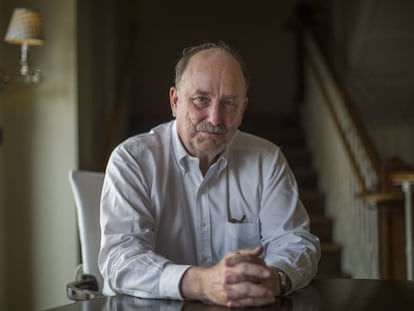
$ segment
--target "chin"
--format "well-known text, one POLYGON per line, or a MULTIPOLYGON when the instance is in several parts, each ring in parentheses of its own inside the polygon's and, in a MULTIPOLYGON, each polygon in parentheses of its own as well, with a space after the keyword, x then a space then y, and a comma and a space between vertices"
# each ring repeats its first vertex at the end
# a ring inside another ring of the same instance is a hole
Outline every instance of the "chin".
POLYGON ((219 144, 221 145, 202 145, 198 146, 201 151, 206 154, 209 154, 215 156, 219 154, 225 149, 225 145, 219 144))

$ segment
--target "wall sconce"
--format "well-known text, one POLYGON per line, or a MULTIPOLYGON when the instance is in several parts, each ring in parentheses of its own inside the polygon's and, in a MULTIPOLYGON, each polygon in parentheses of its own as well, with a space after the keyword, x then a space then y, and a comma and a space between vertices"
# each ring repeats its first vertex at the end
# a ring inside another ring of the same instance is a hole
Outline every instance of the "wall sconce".
POLYGON ((32 70, 29 65, 28 60, 28 50, 29 46, 38 46, 43 44, 45 40, 42 34, 40 14, 36 11, 24 8, 16 8, 14 11, 4 40, 8 43, 21 45, 20 75, 10 75, 0 72, 0 88, 9 83, 37 83, 41 81, 40 70, 32 70))

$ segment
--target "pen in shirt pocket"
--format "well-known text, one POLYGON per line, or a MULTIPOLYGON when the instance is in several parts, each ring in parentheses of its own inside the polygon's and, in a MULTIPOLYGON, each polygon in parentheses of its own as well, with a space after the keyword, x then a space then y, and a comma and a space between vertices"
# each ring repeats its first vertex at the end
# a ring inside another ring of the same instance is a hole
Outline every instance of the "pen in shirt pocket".
POLYGON ((229 222, 232 223, 243 223, 245 221, 246 217, 246 216, 244 213, 240 219, 232 218, 230 218, 229 222))

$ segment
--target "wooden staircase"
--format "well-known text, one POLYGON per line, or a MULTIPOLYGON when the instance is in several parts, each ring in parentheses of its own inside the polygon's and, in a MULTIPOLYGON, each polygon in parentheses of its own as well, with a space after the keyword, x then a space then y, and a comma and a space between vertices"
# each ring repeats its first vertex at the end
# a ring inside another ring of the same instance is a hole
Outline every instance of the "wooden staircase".
POLYGON ((317 278, 340 277, 350 277, 341 271, 341 246, 334 242, 332 238, 333 220, 325 215, 324 194, 318 190, 318 178, 312 166, 312 158, 306 146, 305 136, 298 116, 280 117, 265 116, 261 117, 246 115, 241 126, 241 130, 260 136, 269 140, 280 146, 298 182, 300 197, 308 212, 311 220, 311 232, 320 237, 322 252, 322 256, 319 264, 317 278))

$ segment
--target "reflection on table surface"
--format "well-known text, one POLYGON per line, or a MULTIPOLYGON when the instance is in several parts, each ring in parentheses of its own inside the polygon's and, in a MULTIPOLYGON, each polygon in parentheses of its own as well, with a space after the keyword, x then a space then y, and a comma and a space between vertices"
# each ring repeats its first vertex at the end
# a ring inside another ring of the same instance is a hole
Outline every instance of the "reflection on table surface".
MULTIPOLYGON (((308 310, 383 310, 414 310, 414 281, 408 281, 337 279, 321 279, 313 281, 307 288, 299 290, 288 296, 280 298, 273 304, 262 307, 253 307, 245 308, 245 310, 281 310, 286 311, 290 310, 295 311, 308 310)), ((141 299, 129 296, 121 295, 88 301, 79 302, 52 310, 59 311, 80 310, 84 311, 107 310, 112 310, 127 311, 131 310, 190 311, 214 311, 229 310, 228 308, 196 302, 164 300, 155 300, 141 299)))

